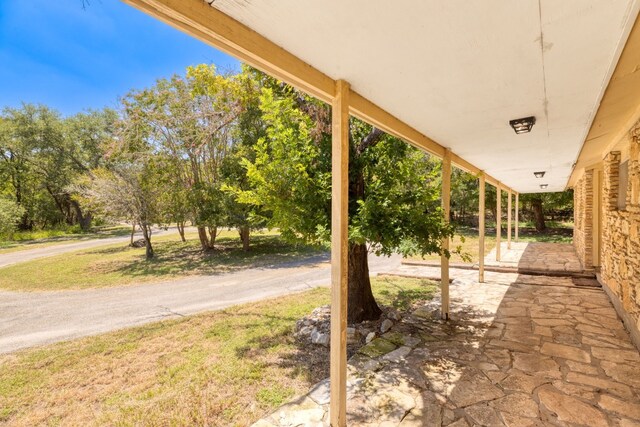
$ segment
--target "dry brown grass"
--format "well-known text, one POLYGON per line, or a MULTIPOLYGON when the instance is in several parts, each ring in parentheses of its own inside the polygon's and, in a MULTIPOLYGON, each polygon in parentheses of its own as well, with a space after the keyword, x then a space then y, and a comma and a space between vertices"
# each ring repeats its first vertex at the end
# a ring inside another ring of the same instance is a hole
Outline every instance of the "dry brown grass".
MULTIPOLYGON (((175 320, 171 320, 12 354, 0 356, 0 425, 23 426, 48 425, 83 426, 101 425, 118 426, 185 426, 198 425, 221 426, 245 426, 254 422, 294 396, 307 391, 309 387, 328 375, 328 351, 324 347, 303 345, 293 339, 292 333, 296 320, 329 301, 329 290, 316 289, 304 293, 175 320)), ((374 292, 381 303, 404 307, 413 300, 429 298, 434 288, 427 282, 410 279, 386 278, 374 280, 374 292)))

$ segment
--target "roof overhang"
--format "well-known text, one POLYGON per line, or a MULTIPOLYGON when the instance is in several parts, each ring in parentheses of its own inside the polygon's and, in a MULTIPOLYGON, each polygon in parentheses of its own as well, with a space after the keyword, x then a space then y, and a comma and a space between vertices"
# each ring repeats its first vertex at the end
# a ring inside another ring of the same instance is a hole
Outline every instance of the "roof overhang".
MULTIPOLYGON (((427 1, 398 4, 376 0, 347 2, 336 0, 315 1, 283 0, 217 0, 210 5, 202 0, 124 0, 137 7, 230 54, 325 101, 332 101, 336 79, 346 79, 352 86, 350 113, 440 157, 449 149, 454 164, 473 173, 484 172, 489 183, 522 192, 539 192, 541 183, 549 184, 545 191, 564 190, 587 133, 592 137, 594 116, 636 18, 639 0, 552 1, 548 0, 507 1, 427 1), (517 136, 509 126, 509 120, 532 115, 538 120, 530 133, 517 136), (533 172, 545 170, 544 182, 534 177, 533 172)), ((611 122, 611 129, 617 129, 618 123, 611 122)), ((609 89, 603 103, 608 105, 609 89)))
POLYGON ((608 152, 612 151, 617 144, 626 137, 629 130, 640 118, 640 28, 639 17, 634 25, 616 67, 610 80, 576 163, 572 174, 567 185, 569 187, 573 187, 586 169, 599 165, 608 152))

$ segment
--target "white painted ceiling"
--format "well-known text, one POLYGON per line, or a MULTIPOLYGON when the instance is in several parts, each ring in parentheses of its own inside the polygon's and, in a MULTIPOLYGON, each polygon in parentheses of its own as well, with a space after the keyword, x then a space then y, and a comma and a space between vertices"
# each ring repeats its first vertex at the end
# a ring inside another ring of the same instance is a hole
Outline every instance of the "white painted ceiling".
POLYGON ((357 92, 520 193, 541 192, 540 184, 549 184, 545 191, 560 191, 564 189, 609 79, 638 12, 640 0, 408 0, 401 1, 357 0, 216 0, 212 5, 246 25, 334 79, 346 79, 357 92), (509 120, 534 115, 537 122, 530 134, 516 135, 508 124, 509 120), (535 179, 533 171, 547 171, 544 179, 535 179))

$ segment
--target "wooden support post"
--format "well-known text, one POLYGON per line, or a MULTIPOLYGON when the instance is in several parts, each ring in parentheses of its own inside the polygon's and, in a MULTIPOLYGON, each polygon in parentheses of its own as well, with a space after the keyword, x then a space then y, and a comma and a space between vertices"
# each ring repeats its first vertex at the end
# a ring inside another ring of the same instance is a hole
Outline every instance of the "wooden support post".
MULTIPOLYGON (((449 320, 449 259, 443 252, 449 250, 449 238, 444 238, 442 241, 443 254, 441 256, 441 314, 443 320, 449 320)), ((450 196, 451 174, 451 151, 446 149, 442 164, 442 208, 445 222, 449 224, 450 216, 450 196)))
POLYGON ((502 211, 501 204, 501 188, 499 184, 496 188, 496 261, 500 262, 501 258, 501 215, 502 211))
POLYGON ((515 196, 515 234, 514 238, 517 243, 519 239, 519 193, 516 193, 515 196))
POLYGON ((332 104, 332 201, 331 234, 331 301, 330 366, 330 422, 333 427, 346 427, 346 394, 347 360, 346 343, 348 282, 348 175, 349 149, 349 98, 350 88, 348 83, 339 79, 336 83, 335 97, 332 104))
POLYGON ((512 191, 508 189, 507 196, 508 196, 507 201, 507 211, 508 209, 507 216, 507 249, 511 249, 512 227, 512 191))
POLYGON ((479 282, 482 283, 484 282, 484 268, 485 246, 485 181, 485 177, 482 172, 479 177, 479 211, 478 215, 479 225, 479 282))

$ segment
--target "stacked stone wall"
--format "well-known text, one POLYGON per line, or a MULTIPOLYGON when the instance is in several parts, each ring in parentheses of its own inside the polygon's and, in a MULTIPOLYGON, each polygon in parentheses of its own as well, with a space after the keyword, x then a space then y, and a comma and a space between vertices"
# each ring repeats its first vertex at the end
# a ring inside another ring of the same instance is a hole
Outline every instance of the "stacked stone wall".
POLYGON ((573 241, 579 259, 584 269, 589 269, 593 267, 592 253, 593 241, 593 170, 587 170, 574 188, 574 220, 573 241))
POLYGON ((607 155, 604 162, 602 217, 601 279, 614 303, 619 310, 637 345, 640 345, 640 199, 639 195, 640 187, 640 132, 632 131, 629 140, 629 179, 626 189, 619 189, 619 167, 621 159, 620 152, 612 152, 607 155), (626 190, 627 198, 627 204, 624 210, 618 210, 618 194, 620 190, 626 190))

